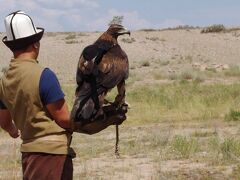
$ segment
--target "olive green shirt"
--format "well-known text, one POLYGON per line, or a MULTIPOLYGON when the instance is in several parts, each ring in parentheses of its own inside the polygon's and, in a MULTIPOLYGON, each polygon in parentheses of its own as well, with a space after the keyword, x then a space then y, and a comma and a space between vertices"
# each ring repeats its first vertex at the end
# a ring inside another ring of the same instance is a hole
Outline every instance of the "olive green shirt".
POLYGON ((36 60, 32 59, 12 59, 8 70, 5 74, 0 80, 0 98, 4 104, 10 112, 12 118, 17 127, 21 132, 21 138, 23 141, 21 147, 21 152, 38 152, 56 154, 70 154, 71 152, 70 144, 71 134, 64 129, 57 125, 55 121, 51 117, 47 110, 43 105, 39 93, 39 84, 41 75, 44 68, 39 65, 36 60))

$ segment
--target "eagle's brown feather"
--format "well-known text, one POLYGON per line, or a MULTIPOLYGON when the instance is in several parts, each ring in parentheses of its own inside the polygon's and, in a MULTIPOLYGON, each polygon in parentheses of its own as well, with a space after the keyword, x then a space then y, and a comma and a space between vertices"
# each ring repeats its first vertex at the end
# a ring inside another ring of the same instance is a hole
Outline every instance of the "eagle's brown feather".
POLYGON ((126 54, 121 48, 121 47, 117 45, 114 47, 104 55, 101 62, 98 66, 99 72, 100 70, 98 81, 98 83, 102 84, 104 86, 109 88, 109 89, 113 88, 123 80, 126 80, 128 77, 129 71, 128 58, 126 54))

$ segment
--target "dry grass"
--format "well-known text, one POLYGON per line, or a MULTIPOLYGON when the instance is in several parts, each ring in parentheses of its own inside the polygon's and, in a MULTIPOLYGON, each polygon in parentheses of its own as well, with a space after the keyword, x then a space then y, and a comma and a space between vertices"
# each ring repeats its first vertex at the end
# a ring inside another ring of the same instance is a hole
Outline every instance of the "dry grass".
MULTIPOLYGON (((110 127, 104 131, 96 135, 91 136, 79 134, 74 134, 73 142, 73 146, 77 153, 77 157, 74 161, 74 175, 75 179, 90 179, 94 178, 107 179, 157 179, 160 177, 167 179, 176 179, 201 177, 216 178, 220 177, 223 179, 229 177, 233 178, 238 177, 238 173, 240 153, 240 142, 238 137, 240 125, 234 121, 225 121, 225 114, 229 113, 229 108, 238 106, 237 101, 240 97, 239 90, 240 84, 226 85, 209 85, 189 83, 176 83, 163 86, 157 85, 136 87, 134 79, 132 84, 128 84, 127 100, 131 106, 128 115, 128 119, 120 128, 120 159, 114 157, 115 131, 115 127, 110 127)), ((6 133, 0 132, 3 138, 0 147, 1 156, 0 173, 2 178, 17 179, 21 177, 19 146, 19 141, 15 142, 8 137, 6 133)), ((69 106, 71 107, 74 99, 74 85, 65 85, 64 88, 69 106)), ((109 95, 110 100, 114 98, 116 91, 114 90, 109 95)))

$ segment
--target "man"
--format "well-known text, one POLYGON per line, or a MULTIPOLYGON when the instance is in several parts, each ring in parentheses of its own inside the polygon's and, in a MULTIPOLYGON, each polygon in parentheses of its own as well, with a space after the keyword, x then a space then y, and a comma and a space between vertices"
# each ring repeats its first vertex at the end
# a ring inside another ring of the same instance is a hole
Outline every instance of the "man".
POLYGON ((21 147, 22 157, 23 179, 34 180, 48 180, 72 179, 73 172, 72 159, 74 153, 70 146, 72 133, 67 130, 71 128, 70 115, 60 85, 55 75, 50 69, 41 67, 37 62, 40 46, 40 41, 44 32, 44 28, 36 28, 30 16, 21 11, 17 11, 8 15, 5 19, 6 35, 3 39, 3 43, 13 52, 14 58, 10 61, 9 69, 0 80, 0 126, 9 133, 11 137, 16 138, 21 134, 22 143, 21 147))

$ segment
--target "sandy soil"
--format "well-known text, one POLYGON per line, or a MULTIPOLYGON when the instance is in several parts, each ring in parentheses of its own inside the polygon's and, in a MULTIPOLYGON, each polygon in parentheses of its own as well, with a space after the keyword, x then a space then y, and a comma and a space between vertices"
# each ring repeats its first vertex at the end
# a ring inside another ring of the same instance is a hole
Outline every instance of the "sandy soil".
MULTIPOLYGON (((129 56, 130 67, 134 68, 142 62, 146 61, 153 64, 159 62, 159 63, 169 61, 169 65, 161 67, 155 66, 160 72, 182 71, 187 68, 191 67, 196 63, 202 65, 210 66, 214 64, 239 64, 240 50, 240 31, 228 33, 217 33, 201 34, 199 28, 194 30, 176 30, 154 31, 147 32, 145 31, 136 31, 132 32, 131 36, 125 35, 119 38, 119 43, 129 56)), ((45 33, 45 34, 41 42, 41 50, 39 58, 40 64, 51 68, 56 72, 61 82, 66 83, 70 83, 75 81, 75 74, 77 62, 81 52, 84 47, 94 42, 101 34, 101 32, 89 33, 82 32, 80 33, 45 33), (72 34, 75 36, 69 38, 72 34)), ((0 56, 0 69, 7 66, 11 57, 11 53, 2 42, 0 46, 1 51, 0 56)), ((2 33, 0 36, 1 39, 4 34, 2 33)))

